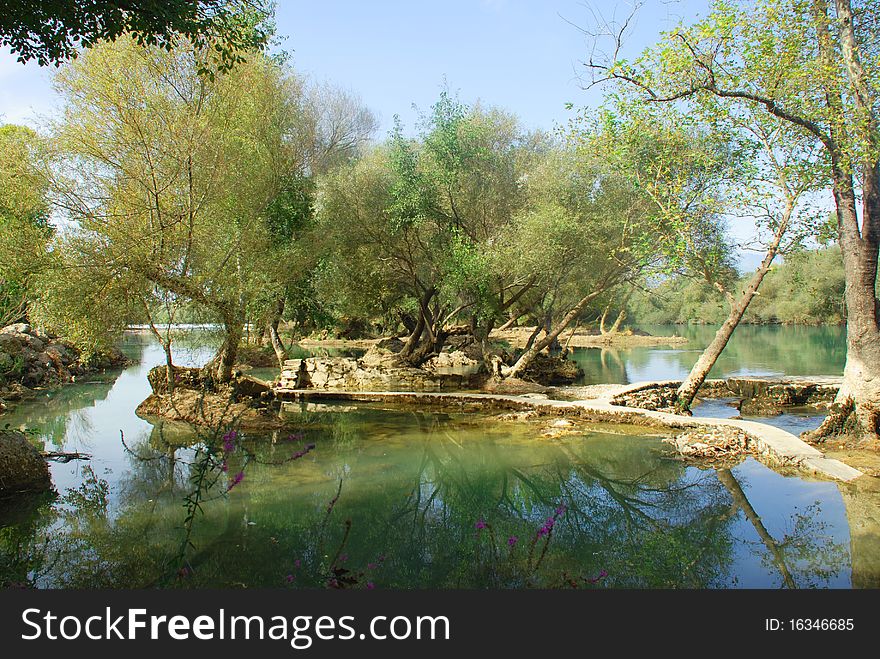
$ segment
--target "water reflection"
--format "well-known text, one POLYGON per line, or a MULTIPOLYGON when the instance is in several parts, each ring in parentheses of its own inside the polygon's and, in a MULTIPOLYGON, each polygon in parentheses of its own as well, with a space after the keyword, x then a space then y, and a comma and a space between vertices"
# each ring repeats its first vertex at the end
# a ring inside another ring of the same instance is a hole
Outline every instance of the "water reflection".
POLYGON ((551 441, 537 440, 533 427, 487 425, 467 416, 365 410, 306 415, 301 439, 248 438, 246 445, 254 458, 241 485, 224 497, 222 483, 205 494, 204 514, 195 526, 185 562, 177 563, 182 537, 183 501, 192 488, 193 452, 152 434, 131 447, 127 470, 111 491, 108 481, 91 471, 48 515, 43 510, 29 550, 37 585, 66 587, 259 586, 294 586, 326 586, 332 561, 344 552, 346 564, 382 588, 565 587, 720 587, 740 585, 742 575, 754 572, 763 586, 848 586, 849 557, 844 520, 832 511, 834 499, 795 479, 786 479, 789 488, 820 499, 807 516, 788 506, 762 501, 793 533, 755 524, 758 514, 748 499, 754 478, 766 479, 766 468, 714 472, 692 469, 675 460, 657 438, 597 433, 551 441), (307 440, 318 444, 314 452, 296 463, 281 462, 307 440), (564 505, 550 538, 538 536, 540 528, 564 505), (758 528, 762 549, 750 536, 758 528), (492 532, 475 528, 484 519, 492 532))

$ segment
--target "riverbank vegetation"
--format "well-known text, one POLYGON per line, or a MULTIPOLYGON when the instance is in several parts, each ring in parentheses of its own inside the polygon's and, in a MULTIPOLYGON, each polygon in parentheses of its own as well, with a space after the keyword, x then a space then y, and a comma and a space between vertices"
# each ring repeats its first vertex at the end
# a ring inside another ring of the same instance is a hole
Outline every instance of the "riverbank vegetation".
MULTIPOLYGON (((759 324, 839 325, 845 323, 843 265, 838 246, 829 246, 787 254, 783 262, 774 264, 763 281, 759 295, 751 302, 742 320, 745 324, 759 324)), ((718 324, 723 322, 727 310, 723 294, 702 280, 681 277, 666 280, 636 291, 625 308, 629 322, 637 326, 657 324, 718 324)), ((731 280, 729 287, 739 290, 752 274, 748 274, 731 280)))

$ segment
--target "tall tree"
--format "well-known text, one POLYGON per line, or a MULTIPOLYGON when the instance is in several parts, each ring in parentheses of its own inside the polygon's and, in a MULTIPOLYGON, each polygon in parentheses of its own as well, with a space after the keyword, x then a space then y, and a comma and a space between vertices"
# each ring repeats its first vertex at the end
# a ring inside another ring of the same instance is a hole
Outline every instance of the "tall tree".
MULTIPOLYGON (((130 286, 132 292, 154 287, 191 302, 225 327, 223 342, 209 369, 220 383, 230 378, 249 304, 264 286, 272 238, 266 214, 288 173, 296 170, 296 150, 287 147, 304 115, 302 81, 258 52, 231 70, 212 77, 201 74, 205 51, 183 40, 170 50, 141 46, 129 37, 94 47, 58 74, 56 84, 67 104, 54 129, 59 165, 52 185, 57 205, 75 223, 64 239, 69 259, 99 270, 96 279, 144 281, 144 287, 130 286)), ((49 298, 42 308, 49 323, 63 301, 51 305, 49 298)), ((48 291, 64 291, 56 283, 48 291)))
POLYGON ((877 293, 878 254, 880 250, 880 66, 877 35, 880 6, 875 0, 763 0, 749 4, 718 1, 709 17, 692 26, 675 29, 660 45, 632 63, 619 57, 622 31, 613 35, 613 49, 609 59, 587 63, 598 80, 614 80, 638 88, 649 102, 662 103, 709 95, 749 105, 771 115, 822 143, 837 213, 839 239, 846 276, 847 356, 843 383, 831 411, 819 429, 805 436, 818 442, 832 433, 848 430, 871 441, 880 441, 880 304, 877 293))
POLYGON ((26 318, 32 294, 32 279, 46 267, 51 258, 47 251, 47 246, 52 234, 50 224, 46 182, 41 170, 43 146, 35 132, 25 127, 4 124, 0 129, 0 327, 26 318))

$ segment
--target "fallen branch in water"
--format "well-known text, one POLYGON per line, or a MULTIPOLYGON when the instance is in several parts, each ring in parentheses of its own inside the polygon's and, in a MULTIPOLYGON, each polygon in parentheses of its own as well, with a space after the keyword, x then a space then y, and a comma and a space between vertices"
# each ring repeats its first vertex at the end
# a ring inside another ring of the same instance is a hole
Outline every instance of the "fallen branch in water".
POLYGON ((41 454, 44 459, 65 463, 69 462, 72 460, 91 460, 91 454, 76 452, 42 452, 41 454))

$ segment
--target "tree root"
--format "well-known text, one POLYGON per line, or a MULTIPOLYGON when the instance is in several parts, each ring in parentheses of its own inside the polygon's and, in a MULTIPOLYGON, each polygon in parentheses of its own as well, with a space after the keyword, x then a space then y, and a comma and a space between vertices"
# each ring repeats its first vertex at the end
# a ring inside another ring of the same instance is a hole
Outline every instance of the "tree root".
POLYGON ((880 439, 880 410, 869 404, 858 405, 852 396, 841 390, 829 410, 828 414, 819 427, 812 431, 806 431, 800 435, 801 439, 812 444, 821 444, 834 437, 849 436, 854 439, 860 439, 863 443, 877 444, 880 439))

